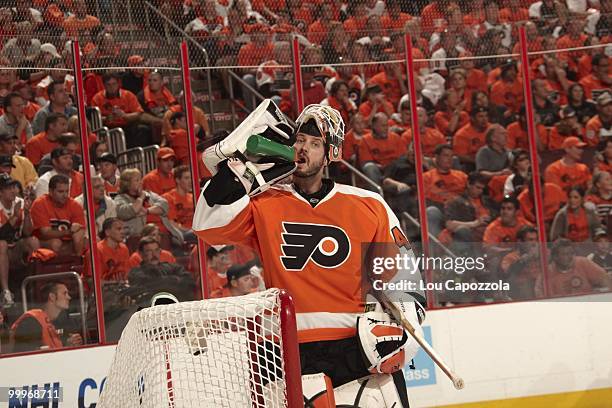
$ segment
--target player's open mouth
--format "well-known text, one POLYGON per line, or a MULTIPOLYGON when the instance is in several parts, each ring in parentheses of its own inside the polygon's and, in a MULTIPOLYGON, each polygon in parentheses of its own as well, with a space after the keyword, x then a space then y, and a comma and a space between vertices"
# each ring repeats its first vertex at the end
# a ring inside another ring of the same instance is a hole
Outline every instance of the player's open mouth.
POLYGON ((299 157, 297 161, 297 164, 302 164, 306 163, 306 158, 302 157, 299 157))

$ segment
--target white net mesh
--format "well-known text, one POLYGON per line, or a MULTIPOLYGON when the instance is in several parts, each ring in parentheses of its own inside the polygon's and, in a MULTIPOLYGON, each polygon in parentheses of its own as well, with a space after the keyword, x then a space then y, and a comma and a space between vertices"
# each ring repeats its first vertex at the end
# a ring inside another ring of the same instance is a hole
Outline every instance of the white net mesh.
POLYGON ((279 289, 271 289, 266 291, 244 296, 157 306, 143 310, 133 315, 122 334, 109 375, 104 388, 99 406, 103 408, 118 407, 216 407, 287 407, 282 345, 279 289))

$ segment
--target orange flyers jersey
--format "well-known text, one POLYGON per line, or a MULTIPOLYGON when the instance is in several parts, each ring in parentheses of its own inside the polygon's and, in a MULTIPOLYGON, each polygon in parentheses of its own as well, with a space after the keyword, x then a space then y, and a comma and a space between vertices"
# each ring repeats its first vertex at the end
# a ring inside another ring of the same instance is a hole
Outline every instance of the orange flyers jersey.
MULTIPOLYGON (((388 206, 378 194, 342 184, 335 184, 329 193, 313 207, 289 185, 276 185, 265 192, 250 198, 245 196, 231 204, 209 206, 203 195, 198 202, 193 224, 195 233, 210 245, 235 243, 250 245, 259 251, 265 274, 266 287, 284 288, 293 296, 297 315, 299 343, 347 338, 354 336, 357 316, 365 311, 362 295, 361 249, 363 244, 400 242, 400 246, 408 242, 400 229, 398 220, 388 206)), ((412 252, 402 247, 399 253, 412 257, 412 252)), ((420 274, 414 273, 409 279, 420 279, 420 274)), ((393 243, 394 253, 398 254, 398 246, 393 243)))

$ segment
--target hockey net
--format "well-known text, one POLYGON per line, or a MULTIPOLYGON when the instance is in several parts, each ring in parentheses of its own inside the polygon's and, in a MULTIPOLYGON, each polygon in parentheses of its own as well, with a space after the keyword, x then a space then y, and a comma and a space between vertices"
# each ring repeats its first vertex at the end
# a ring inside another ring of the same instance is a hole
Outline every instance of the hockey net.
POLYGON ((272 289, 244 296, 157 306, 141 310, 133 315, 123 332, 98 405, 103 408, 124 407, 178 408, 183 407, 294 407, 302 401, 296 328, 291 298, 283 290, 272 289))

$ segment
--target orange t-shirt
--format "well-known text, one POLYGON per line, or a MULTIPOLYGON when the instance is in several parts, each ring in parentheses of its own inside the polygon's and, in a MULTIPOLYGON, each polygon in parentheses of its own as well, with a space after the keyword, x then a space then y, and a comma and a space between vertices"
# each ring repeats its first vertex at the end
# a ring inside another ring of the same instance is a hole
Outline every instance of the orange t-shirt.
POLYGON ((158 195, 162 195, 176 187, 176 182, 172 174, 164 175, 157 169, 154 169, 143 177, 143 189, 157 193, 158 195))
MULTIPOLYGON (((402 96, 402 91, 398 80, 394 78, 390 78, 387 76, 385 71, 383 71, 370 78, 367 84, 372 84, 379 85, 383 91, 386 99, 390 102, 392 107, 396 107, 398 104, 402 96)), ((395 111, 395 108, 392 110, 395 111)))
POLYGON ((474 68, 467 72, 466 82, 466 86, 468 90, 474 91, 478 90, 480 91, 487 92, 488 91, 487 84, 487 76, 484 71, 474 68))
POLYGON ((605 138, 612 136, 612 131, 605 129, 599 115, 596 115, 588 121, 586 125, 585 136, 584 141, 590 146, 597 146, 604 135, 605 138))
POLYGON ((56 141, 50 141, 47 137, 47 135, 45 131, 37 134, 27 141, 25 147, 26 150, 25 155, 32 163, 33 165, 37 166, 40 162, 42 158, 45 154, 50 153, 54 148, 59 147, 59 143, 56 141))
POLYGON ((368 134, 363 137, 359 147, 359 160, 362 165, 368 161, 372 161, 384 166, 388 165, 407 151, 407 146, 405 142, 400 136, 393 132, 389 132, 387 138, 383 139, 375 138, 372 134, 368 134))
POLYGON ((353 129, 350 129, 346 134, 342 146, 343 159, 349 161, 352 155, 358 153, 362 138, 366 135, 370 133, 370 131, 366 130, 363 135, 359 138, 357 138, 353 129))
POLYGON ((169 207, 168 216, 167 214, 168 219, 173 221, 186 228, 191 229, 194 211, 193 194, 189 193, 185 195, 180 195, 175 188, 161 196, 168 201, 169 207))
POLYGON ((421 26, 423 33, 427 35, 431 35, 436 29, 440 28, 444 25, 446 21, 445 12, 444 13, 445 7, 442 2, 434 3, 429 4, 424 7, 421 13, 421 26))
MULTIPOLYGON (((576 39, 571 38, 569 35, 565 35, 559 38, 556 43, 558 49, 577 48, 584 47, 588 38, 586 34, 580 34, 578 38, 576 39)), ((572 51, 561 51, 557 53, 557 58, 562 61, 567 61, 570 67, 576 69, 578 62, 579 58, 583 56, 585 52, 584 50, 574 50, 572 51)))
POLYGON ((461 155, 474 157, 480 148, 485 145, 485 136, 487 129, 480 131, 475 128, 470 122, 457 131, 453 137, 453 150, 457 155, 461 155))
POLYGON ((485 230, 483 238, 483 242, 487 244, 509 243, 513 243, 517 242, 517 233, 524 225, 532 225, 523 216, 518 215, 515 226, 504 226, 499 217, 489 224, 485 230))
POLYGON ((433 169, 423 173, 423 179, 424 185, 428 187, 425 192, 425 198, 440 204, 445 204, 463 193, 466 190, 468 175, 458 170, 450 170, 450 172, 446 174, 442 173, 437 169, 433 169))
POLYGON ((490 95, 491 102, 497 105, 501 105, 507 107, 513 112, 518 112, 524 100, 524 91, 522 85, 522 81, 518 80, 518 79, 511 83, 508 83, 500 79, 501 80, 496 81, 491 88, 490 95))
POLYGON ((567 137, 574 136, 579 138, 584 139, 583 135, 573 133, 573 134, 565 136, 560 134, 556 126, 554 126, 549 129, 547 140, 548 139, 546 144, 549 150, 558 150, 562 149, 562 145, 564 141, 567 137))
POLYGON ((579 80, 579 83, 583 86, 586 99, 593 99, 593 91, 602 91, 611 88, 600 80, 592 74, 591 74, 579 80))
POLYGON ((37 104, 33 102, 28 101, 25 107, 24 108, 23 112, 28 121, 31 122, 38 111, 39 109, 40 111, 40 106, 37 104))
MULTIPOLYGON (((162 128, 162 135, 168 137, 172 129, 170 121, 171 116, 175 112, 183 112, 183 108, 179 105, 175 105, 165 113, 163 117, 162 128)), ((194 105, 193 109, 194 123, 199 125, 203 129, 206 134, 209 134, 208 120, 205 113, 201 109, 194 105)))
POLYGON ((307 39, 312 43, 320 45, 327 37, 329 30, 329 25, 323 25, 319 19, 311 24, 308 28, 307 39))
POLYGON ((586 187, 591 178, 591 173, 589 169, 585 164, 577 163, 571 166, 564 164, 562 158, 552 163, 546 168, 544 176, 546 182, 555 184, 561 188, 567 193, 568 193, 572 186, 579 186, 586 187))
POLYGON ((124 243, 119 243, 116 248, 110 247, 106 239, 105 239, 97 243, 97 247, 99 255, 101 279, 103 280, 112 281, 127 280, 127 275, 129 270, 127 263, 129 256, 129 251, 127 247, 124 243))
POLYGON ((576 213, 572 210, 568 209, 567 214, 567 227, 568 225, 567 233, 564 237, 571 240, 575 242, 583 242, 589 240, 590 236, 590 232, 589 227, 586 211, 582 206, 576 213))
MULTIPOLYGON (((127 267, 128 271, 139 266, 142 262, 142 258, 138 251, 136 251, 129 256, 127 263, 127 267)), ((160 262, 176 263, 176 260, 172 253, 166 250, 161 249, 160 256, 160 262)))
POLYGON ((242 66, 258 66, 262 63, 271 59, 273 59, 273 52, 274 46, 271 42, 262 47, 256 45, 253 43, 248 43, 242 46, 239 51, 238 56, 238 64, 242 66))
MULTIPOLYGON (((423 150, 423 154, 427 156, 433 156, 435 150, 438 145, 446 144, 446 138, 441 132, 434 128, 426 127, 424 134, 422 131, 420 134, 421 139, 421 143, 423 150)), ((407 147, 412 141, 412 129, 408 129, 401 136, 407 147)))
POLYGON ((605 270, 585 257, 580 256, 576 256, 569 271, 560 272, 556 265, 552 264, 549 270, 549 293, 554 296, 578 294, 591 292, 594 286, 606 286, 606 274, 605 270))
POLYGON ((393 19, 388 13, 384 14, 381 18, 381 24, 383 29, 387 30, 387 34, 389 35, 396 31, 403 31, 405 24, 412 19, 412 15, 405 13, 401 12, 397 19, 393 19))
MULTIPOLYGON (((373 108, 373 104, 368 100, 367 100, 359 105, 359 113, 366 118, 369 117, 372 112, 373 108)), ((387 100, 383 100, 378 109, 376 113, 387 113, 387 111, 394 111, 393 105, 389 102, 387 100)))
POLYGON ((188 135, 187 131, 183 129, 172 129, 168 137, 168 142, 170 146, 175 152, 177 161, 183 164, 187 164, 189 160, 189 156, 188 135))
MULTIPOLYGON (((74 199, 68 198, 66 204, 60 207, 56 206, 49 195, 50 194, 46 194, 34 200, 30 211, 35 235, 39 234, 41 228, 49 227, 58 230, 70 229, 71 225, 75 223, 85 226, 85 221, 83 209, 74 199)), ((71 238, 65 238, 70 240, 71 238)))
MULTIPOLYGON (((437 129, 444 135, 453 136, 449 130, 449 123, 452 115, 445 111, 437 111, 434 116, 434 123, 437 129)), ((469 123, 469 116, 466 111, 461 111, 459 115, 458 125, 455 131, 455 133, 460 129, 465 126, 469 123)))
POLYGON ((344 31, 354 39, 359 38, 363 34, 367 27, 367 17, 361 18, 351 17, 343 22, 344 31))
MULTIPOLYGON (((113 107, 117 107, 126 113, 144 112, 137 98, 132 92, 120 88, 119 97, 107 98, 105 90, 103 90, 94 95, 91 104, 99 108, 103 117, 111 116, 113 112, 113 107)), ((120 127, 127 124, 127 120, 116 118, 106 119, 105 125, 109 127, 120 127)))
MULTIPOLYGON (((529 150, 529 145, 528 134, 527 129, 523 129, 518 121, 512 123, 508 125, 507 130, 507 140, 506 147, 511 150, 516 149, 520 149, 529 150)), ((545 126, 541 124, 537 124, 536 127, 537 135, 540 139, 543 146, 546 146, 548 141, 548 131, 545 126)))
MULTIPOLYGON (((552 221, 555 215, 563 203, 567 202, 567 196, 563 190, 557 185, 550 183, 545 183, 543 195, 544 196, 543 205, 544 218, 546 222, 552 221)), ((525 219, 533 223, 536 223, 535 209, 534 205, 529 196, 529 189, 525 188, 519 195, 517 198, 520 204, 521 213, 525 219)))
POLYGON ((75 15, 71 15, 65 19, 63 23, 63 27, 66 33, 66 36, 71 38, 80 36, 82 31, 92 30, 92 29, 97 27, 101 24, 99 19, 95 17, 90 15, 86 15, 84 19, 78 19, 75 15))

